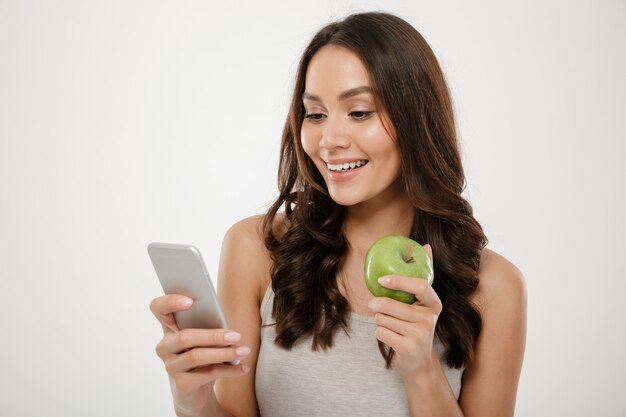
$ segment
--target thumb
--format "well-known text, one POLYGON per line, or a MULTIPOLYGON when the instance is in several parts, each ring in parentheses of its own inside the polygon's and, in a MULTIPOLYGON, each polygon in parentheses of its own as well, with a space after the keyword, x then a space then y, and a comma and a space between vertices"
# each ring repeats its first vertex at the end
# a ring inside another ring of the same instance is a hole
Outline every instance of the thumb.
POLYGON ((426 251, 432 261, 433 259, 433 255, 432 248, 430 244, 427 244, 423 245, 424 250, 426 251))

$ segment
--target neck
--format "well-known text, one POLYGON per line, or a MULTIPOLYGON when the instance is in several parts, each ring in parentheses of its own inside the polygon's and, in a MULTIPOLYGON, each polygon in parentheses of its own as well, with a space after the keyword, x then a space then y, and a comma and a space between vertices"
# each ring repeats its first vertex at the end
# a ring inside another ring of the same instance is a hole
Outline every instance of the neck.
POLYGON ((414 214, 414 209, 402 188, 401 182, 398 180, 387 192, 372 200, 348 207, 344 230, 351 247, 359 252, 367 250, 372 243, 379 238, 390 234, 408 236, 411 230, 414 214))

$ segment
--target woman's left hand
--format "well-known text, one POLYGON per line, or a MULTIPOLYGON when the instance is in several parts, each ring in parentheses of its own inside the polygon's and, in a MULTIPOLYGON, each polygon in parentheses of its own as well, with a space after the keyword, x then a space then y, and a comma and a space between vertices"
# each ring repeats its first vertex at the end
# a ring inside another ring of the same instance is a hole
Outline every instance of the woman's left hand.
MULTIPOLYGON (((383 286, 391 289, 404 291, 414 294, 418 300, 414 303, 409 305, 386 297, 375 297, 369 303, 369 308, 374 311, 377 326, 375 334, 377 339, 391 347, 395 350, 394 367, 404 376, 409 376, 432 367, 435 356, 433 352, 433 343, 436 324, 442 309, 441 301, 432 287, 426 280, 397 275, 390 275, 379 278, 379 283, 383 286)), ((432 259, 432 251, 429 245, 424 246, 432 259)))

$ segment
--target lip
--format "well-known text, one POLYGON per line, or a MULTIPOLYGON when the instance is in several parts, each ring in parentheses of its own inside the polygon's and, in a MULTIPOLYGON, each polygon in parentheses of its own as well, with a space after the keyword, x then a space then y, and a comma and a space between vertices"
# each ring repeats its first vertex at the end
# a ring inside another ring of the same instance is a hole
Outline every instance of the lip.
POLYGON ((360 160, 368 160, 365 158, 340 158, 336 159, 324 159, 325 164, 341 164, 345 163, 356 162, 360 160))
MULTIPOLYGON (((354 168, 344 171, 333 171, 327 168, 327 171, 329 179, 335 182, 339 182, 348 181, 352 179, 356 176, 360 174, 363 168, 367 166, 367 163, 359 167, 354 168)), ((345 163, 356 162, 360 160, 367 160, 369 164, 369 160, 362 158, 342 158, 340 159, 329 159, 324 161, 326 165, 331 164, 341 164, 345 163)))

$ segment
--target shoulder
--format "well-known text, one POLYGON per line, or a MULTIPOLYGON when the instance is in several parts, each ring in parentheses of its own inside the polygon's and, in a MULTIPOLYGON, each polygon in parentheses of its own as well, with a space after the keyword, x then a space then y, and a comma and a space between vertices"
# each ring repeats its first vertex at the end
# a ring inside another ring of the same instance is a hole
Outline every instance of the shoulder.
POLYGON ((232 225, 227 231, 223 240, 220 259, 220 279, 222 286, 239 286, 244 285, 248 288, 256 288, 259 293, 263 292, 262 288, 269 282, 269 271, 271 267, 271 258, 269 252, 265 247, 262 227, 263 217, 259 215, 246 218, 232 225))
POLYGON ((496 252, 486 248, 482 252, 478 274, 479 282, 478 288, 474 296, 474 301, 483 312, 491 310, 494 306, 513 303, 513 306, 523 307, 526 303, 526 286, 524 277, 522 273, 516 266, 501 255, 496 252))
POLYGON ((257 249, 263 246, 263 237, 262 224, 263 216, 258 215, 243 219, 232 225, 227 231, 224 238, 224 243, 245 249, 257 249))
MULTIPOLYGON (((233 239, 243 245, 259 246, 259 245, 264 247, 264 232, 263 227, 264 215, 255 215, 239 221, 231 226, 226 233, 224 241, 233 239)), ((280 213, 275 216, 272 225, 272 230, 277 235, 282 235, 284 232, 284 220, 283 215, 280 213)))
MULTIPOLYGON (((224 285, 230 284, 238 286, 243 285, 254 288, 258 290, 258 294, 261 300, 270 281, 270 273, 272 262, 271 254, 265 245, 263 225, 264 215, 256 215, 241 220, 231 226, 227 231, 224 237, 220 259, 220 273, 224 285)), ((273 222, 272 227, 275 235, 281 235, 284 227, 282 215, 277 215, 273 222)))
POLYGON ((264 244, 262 225, 263 216, 255 216, 241 220, 230 227, 226 233, 223 240, 218 273, 218 294, 230 328, 241 334, 240 346, 248 346, 252 352, 240 361, 252 369, 248 374, 237 378, 224 378, 216 381, 215 389, 218 400, 224 409, 233 415, 255 415, 257 408, 254 386, 254 378, 257 358, 260 346, 260 337, 261 319, 259 311, 261 302, 270 279, 271 257, 264 244))
POLYGON ((488 249, 483 249, 478 275, 479 281, 478 287, 471 299, 479 309, 482 319, 482 328, 474 350, 474 358, 464 373, 460 404, 466 416, 490 416, 513 415, 518 384, 524 355, 526 335, 526 287, 524 277, 518 268, 502 256, 488 249))

